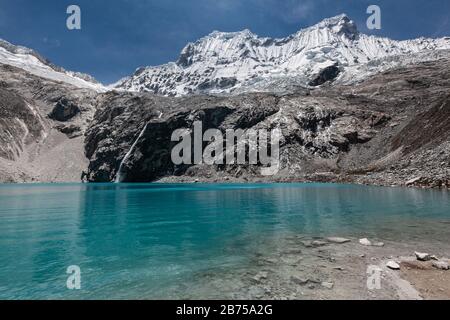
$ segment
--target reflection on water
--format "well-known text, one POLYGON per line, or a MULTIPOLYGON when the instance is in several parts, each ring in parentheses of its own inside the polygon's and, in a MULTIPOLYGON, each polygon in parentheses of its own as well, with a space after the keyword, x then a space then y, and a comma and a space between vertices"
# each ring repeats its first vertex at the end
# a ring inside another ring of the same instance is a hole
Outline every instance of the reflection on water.
POLYGON ((441 241, 449 238, 450 198, 448 192, 326 184, 251 184, 247 185, 109 184, 94 185, 65 184, 61 185, 0 185, 0 298, 132 298, 165 297, 169 286, 185 281, 196 272, 222 267, 233 267, 248 262, 249 257, 257 251, 261 242, 276 241, 290 235, 328 236, 332 235, 351 236, 365 236, 397 241, 420 239, 427 241, 441 241), (70 291, 66 289, 66 267, 77 264, 82 269, 82 291, 70 291))

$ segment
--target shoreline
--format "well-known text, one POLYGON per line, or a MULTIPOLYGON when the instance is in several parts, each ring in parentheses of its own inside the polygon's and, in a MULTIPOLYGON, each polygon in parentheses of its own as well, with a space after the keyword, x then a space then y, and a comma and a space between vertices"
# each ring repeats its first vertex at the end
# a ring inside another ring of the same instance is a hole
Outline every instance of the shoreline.
POLYGON ((217 184, 221 185, 246 184, 320 184, 343 185, 361 186, 387 188, 399 188, 417 190, 450 191, 450 187, 441 187, 421 186, 400 184, 376 183, 367 183, 355 181, 325 180, 303 179, 277 179, 270 181, 263 179, 256 179, 251 181, 239 179, 227 179, 223 180, 181 176, 183 177, 168 176, 155 181, 147 182, 123 182, 119 183, 115 182, 101 182, 69 181, 36 181, 14 182, 0 182, 0 186, 40 185, 48 184, 49 185, 75 185, 79 184, 88 185, 104 185, 123 184, 134 185, 157 184, 217 184))
MULTIPOLYGON (((189 294, 176 294, 171 298, 192 299, 224 299, 239 300, 243 299, 268 300, 300 300, 309 299, 320 300, 324 299, 341 300, 407 300, 450 299, 450 271, 438 269, 432 265, 432 261, 418 261, 411 249, 416 248, 426 248, 426 245, 419 246, 415 244, 387 242, 380 246, 367 246, 360 244, 356 238, 335 238, 334 242, 326 238, 295 236, 284 239, 283 245, 268 253, 256 252, 254 257, 249 261, 249 265, 229 270, 213 270, 195 275, 196 281, 181 285, 179 289, 189 287, 189 294), (379 270, 380 288, 368 288, 368 284, 372 269, 379 270), (399 264, 401 270, 393 270, 385 265, 390 261, 394 261, 399 264)), ((448 247, 437 249, 440 261, 449 262, 450 251, 448 247)), ((174 293, 178 288, 173 288, 174 293)))

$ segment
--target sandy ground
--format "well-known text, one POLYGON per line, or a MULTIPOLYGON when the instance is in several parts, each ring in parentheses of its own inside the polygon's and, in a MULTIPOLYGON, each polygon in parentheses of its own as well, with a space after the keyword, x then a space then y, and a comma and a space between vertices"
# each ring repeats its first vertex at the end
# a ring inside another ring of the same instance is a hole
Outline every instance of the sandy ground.
POLYGON ((428 299, 450 299, 450 271, 446 270, 438 270, 432 266, 431 262, 409 261, 407 260, 401 263, 402 268, 400 274, 401 277, 411 283, 414 288, 420 292, 420 295, 428 299))

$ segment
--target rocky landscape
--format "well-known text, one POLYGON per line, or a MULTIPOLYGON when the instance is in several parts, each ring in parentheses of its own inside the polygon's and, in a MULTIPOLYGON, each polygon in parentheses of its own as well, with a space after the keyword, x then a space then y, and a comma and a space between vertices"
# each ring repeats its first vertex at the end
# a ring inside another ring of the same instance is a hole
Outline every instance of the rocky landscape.
POLYGON ((404 185, 449 188, 450 156, 448 134, 450 129, 449 80, 450 57, 447 52, 442 52, 442 59, 432 62, 419 63, 385 72, 352 86, 326 85, 316 89, 303 90, 288 94, 251 93, 228 97, 198 96, 175 98, 154 96, 143 93, 121 93, 113 92, 102 95, 95 118, 86 133, 86 154, 91 161, 86 175, 88 181, 106 182, 115 180, 119 166, 135 140, 140 137, 123 165, 124 181, 134 182, 157 181, 285 181, 320 181, 351 182, 386 185, 404 185), (283 136, 281 143, 281 169, 277 175, 263 178, 253 166, 222 165, 212 166, 203 165, 175 166, 170 162, 170 152, 175 143, 170 141, 170 135, 176 128, 191 128, 195 120, 202 121, 204 129, 217 128, 223 131, 227 129, 265 129, 280 128, 283 136))
MULTIPOLYGON (((448 39, 423 39, 399 42, 360 34, 350 19, 343 15, 328 19, 283 41, 257 38, 247 32, 235 34, 215 33, 184 49, 177 64, 187 68, 210 63, 223 71, 250 60, 277 70, 288 60, 283 78, 263 76, 270 85, 264 89, 260 81, 250 84, 247 80, 237 79, 232 90, 205 90, 190 90, 185 94, 171 94, 148 89, 147 82, 138 92, 125 84, 139 81, 137 75, 111 88, 102 86, 89 77, 57 68, 31 50, 0 42, 0 182, 152 182, 195 182, 259 181, 268 182, 312 181, 442 188, 450 187, 450 72, 450 55, 448 39), (175 142, 170 141, 173 131, 182 128, 192 131, 194 121, 201 121, 204 129, 216 128, 224 132, 228 129, 281 129, 280 171, 274 176, 261 176, 260 165, 173 165, 170 156, 175 142), (206 59, 204 53, 222 51, 221 40, 230 46, 227 54, 234 58, 227 62, 214 54, 206 59), (293 72, 307 66, 301 82, 291 78, 293 72), (235 56, 243 49, 242 44, 254 46, 247 55, 235 56), (265 52, 272 65, 263 64, 261 52, 265 52), (296 42, 299 50, 291 51, 296 42), (271 54, 282 60, 271 59, 271 54)), ((201 75, 211 81, 219 81, 217 75, 203 70, 201 75)), ((145 69, 138 74, 148 74, 151 69, 145 69)), ((254 79, 252 71, 246 75, 254 79)), ((243 75, 241 68, 236 74, 243 75)))
POLYGON ((0 64, 1 81, 0 86, 0 182, 57 182, 80 181, 81 173, 86 168, 88 161, 84 154, 84 133, 94 114, 97 96, 98 92, 88 89, 78 88, 66 83, 58 82, 37 76, 16 67, 0 64))
POLYGON ((257 253, 244 267, 215 270, 197 274, 192 281, 169 289, 172 295, 168 298, 209 299, 317 300, 337 299, 346 300, 423 300, 446 299, 450 296, 450 279, 448 247, 445 243, 433 244, 412 240, 407 243, 400 243, 392 241, 378 242, 373 240, 336 237, 312 237, 293 235, 282 239, 271 239, 265 250, 257 253), (416 252, 414 248, 423 248, 432 249, 435 254, 416 252), (190 294, 187 298, 184 294, 188 286, 190 294), (370 245, 361 240, 373 241, 370 245))

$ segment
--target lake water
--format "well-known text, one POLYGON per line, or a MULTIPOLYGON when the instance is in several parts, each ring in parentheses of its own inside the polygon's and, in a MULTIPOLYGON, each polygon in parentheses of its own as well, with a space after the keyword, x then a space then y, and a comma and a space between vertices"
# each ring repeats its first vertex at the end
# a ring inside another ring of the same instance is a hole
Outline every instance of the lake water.
POLYGON ((265 250, 262 246, 291 235, 359 237, 372 237, 394 241, 424 240, 429 242, 450 241, 450 192, 439 191, 326 184, 231 184, 227 185, 201 184, 101 184, 97 185, 79 184, 38 184, 34 185, 0 185, 0 299, 143 299, 183 297, 183 291, 175 293, 170 291, 180 283, 187 284, 202 272, 245 266, 255 252, 265 250), (81 268, 81 290, 66 289, 67 269, 71 264, 81 268))

